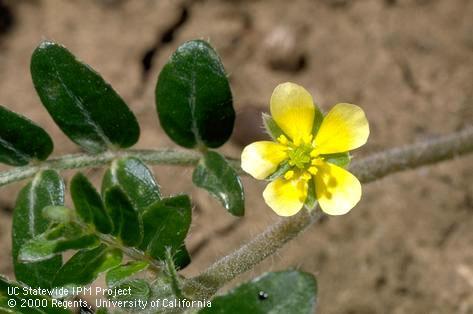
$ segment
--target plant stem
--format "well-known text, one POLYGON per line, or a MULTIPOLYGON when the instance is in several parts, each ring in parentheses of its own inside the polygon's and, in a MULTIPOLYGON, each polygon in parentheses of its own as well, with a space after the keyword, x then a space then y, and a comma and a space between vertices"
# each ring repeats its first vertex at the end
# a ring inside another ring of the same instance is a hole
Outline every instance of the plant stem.
POLYGON ((128 247, 124 246, 117 241, 114 237, 109 235, 103 234, 97 232, 96 234, 102 242, 108 245, 119 249, 126 255, 134 260, 143 261, 147 262, 149 265, 149 269, 157 273, 162 270, 162 264, 156 260, 147 255, 143 252, 137 249, 132 247, 128 247))
POLYGON ((166 270, 171 280, 171 286, 175 296, 179 299, 183 299, 184 297, 182 293, 181 286, 178 274, 177 273, 172 255, 171 250, 170 248, 166 248, 165 256, 165 260, 166 270))
POLYGON ((162 269, 162 263, 158 261, 147 255, 142 251, 132 247, 126 247, 121 243, 113 236, 108 234, 104 234, 99 232, 93 227, 81 221, 76 219, 75 222, 77 224, 83 229, 94 234, 99 238, 101 242, 108 245, 108 246, 116 248, 122 251, 122 253, 126 255, 134 260, 143 261, 147 262, 149 265, 149 269, 157 273, 162 269))
POLYGON ((125 157, 135 157, 140 159, 144 162, 150 164, 182 165, 183 166, 196 164, 200 158, 200 154, 196 152, 170 149, 164 149, 160 150, 136 150, 114 151, 109 151, 95 155, 87 154, 79 154, 67 155, 42 162, 32 165, 14 168, 0 173, 0 186, 5 185, 31 177, 41 170, 46 169, 54 169, 59 171, 64 170, 91 167, 96 167, 108 164, 116 158, 125 157))
MULTIPOLYGON (((232 253, 217 261, 201 274, 187 281, 183 289, 198 299, 203 299, 212 296, 220 288, 238 275, 251 269, 267 257, 272 255, 285 244, 294 238, 324 215, 318 209, 311 212, 303 210, 298 214, 288 218, 282 218, 276 223, 244 245, 232 253)), ((360 160, 352 164, 350 171, 358 177, 361 182, 367 183, 397 172, 430 164, 472 152, 473 148, 473 126, 462 131, 431 140, 410 145, 405 147, 388 150, 360 160)))

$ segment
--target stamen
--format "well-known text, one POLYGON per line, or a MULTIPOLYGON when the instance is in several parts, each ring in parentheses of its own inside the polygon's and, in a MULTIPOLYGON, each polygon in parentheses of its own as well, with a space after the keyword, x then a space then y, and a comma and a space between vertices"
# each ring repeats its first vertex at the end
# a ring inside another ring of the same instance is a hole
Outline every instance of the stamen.
POLYGON ((315 166, 319 166, 323 164, 323 158, 321 157, 316 157, 318 158, 313 158, 311 161, 311 165, 315 166))
POLYGON ((310 173, 306 172, 304 172, 301 176, 302 179, 306 181, 310 180, 312 176, 311 175, 310 173))
POLYGON ((308 172, 312 174, 312 175, 316 175, 318 171, 318 169, 316 167, 312 166, 310 168, 309 166, 308 172))
POLYGON ((290 170, 286 172, 284 176, 284 177, 286 180, 290 180, 294 175, 294 171, 290 170))
POLYGON ((287 137, 285 135, 281 135, 277 138, 278 142, 279 142, 284 145, 287 145, 288 141, 287 137))

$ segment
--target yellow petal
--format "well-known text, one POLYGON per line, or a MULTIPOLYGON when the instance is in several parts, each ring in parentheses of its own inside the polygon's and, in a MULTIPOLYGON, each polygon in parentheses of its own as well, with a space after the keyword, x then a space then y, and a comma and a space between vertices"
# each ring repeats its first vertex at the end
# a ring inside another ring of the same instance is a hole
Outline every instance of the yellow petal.
POLYGON ((266 204, 274 210, 279 216, 291 216, 297 213, 303 207, 307 194, 308 185, 306 180, 299 178, 290 180, 286 180, 282 178, 278 178, 269 184, 264 190, 263 195, 266 204))
POLYGON ((329 215, 343 215, 350 211, 359 201, 361 197, 361 185, 357 178, 349 172, 342 168, 329 163, 325 163, 318 167, 319 171, 315 177, 316 187, 316 196, 322 210, 329 215))
POLYGON ((315 111, 313 100, 311 95, 303 87, 290 82, 278 85, 273 92, 270 102, 270 109, 272 117, 280 128, 294 141, 298 141, 305 136, 311 135, 315 111))
POLYGON ((318 154, 327 154, 345 152, 355 149, 366 143, 369 135, 369 126, 365 115, 362 109, 356 105, 344 103, 341 103, 334 106, 324 118, 314 141, 318 154))
POLYGON ((277 168, 281 162, 287 158, 286 148, 285 146, 274 142, 266 141, 258 141, 260 142, 255 142, 245 147, 241 156, 241 166, 243 170, 251 175, 255 178, 260 180, 264 179, 273 173, 277 168))

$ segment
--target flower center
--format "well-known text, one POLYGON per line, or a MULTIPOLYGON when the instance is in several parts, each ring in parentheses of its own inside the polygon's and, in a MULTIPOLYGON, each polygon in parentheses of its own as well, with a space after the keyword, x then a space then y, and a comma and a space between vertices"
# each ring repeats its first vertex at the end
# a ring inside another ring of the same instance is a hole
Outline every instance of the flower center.
POLYGON ((300 169, 304 169, 305 168, 307 164, 309 164, 311 160, 310 153, 312 150, 312 146, 311 146, 307 144, 302 144, 302 145, 292 148, 288 151, 289 161, 289 165, 294 166, 300 169))
POLYGON ((312 134, 299 141, 291 142, 282 134, 278 139, 279 142, 287 147, 288 163, 291 168, 284 174, 284 178, 289 180, 295 176, 293 175, 300 175, 304 180, 308 180, 318 172, 317 166, 321 165, 324 158, 320 157, 312 142, 312 134))

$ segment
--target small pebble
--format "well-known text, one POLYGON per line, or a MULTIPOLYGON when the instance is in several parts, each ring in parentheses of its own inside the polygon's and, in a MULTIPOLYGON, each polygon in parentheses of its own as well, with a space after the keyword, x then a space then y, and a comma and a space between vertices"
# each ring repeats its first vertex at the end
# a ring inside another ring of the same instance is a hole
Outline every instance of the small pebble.
POLYGON ((296 72, 304 68, 306 59, 301 41, 298 37, 295 29, 285 26, 278 26, 271 31, 266 38, 263 43, 265 58, 272 69, 292 72, 296 72))

